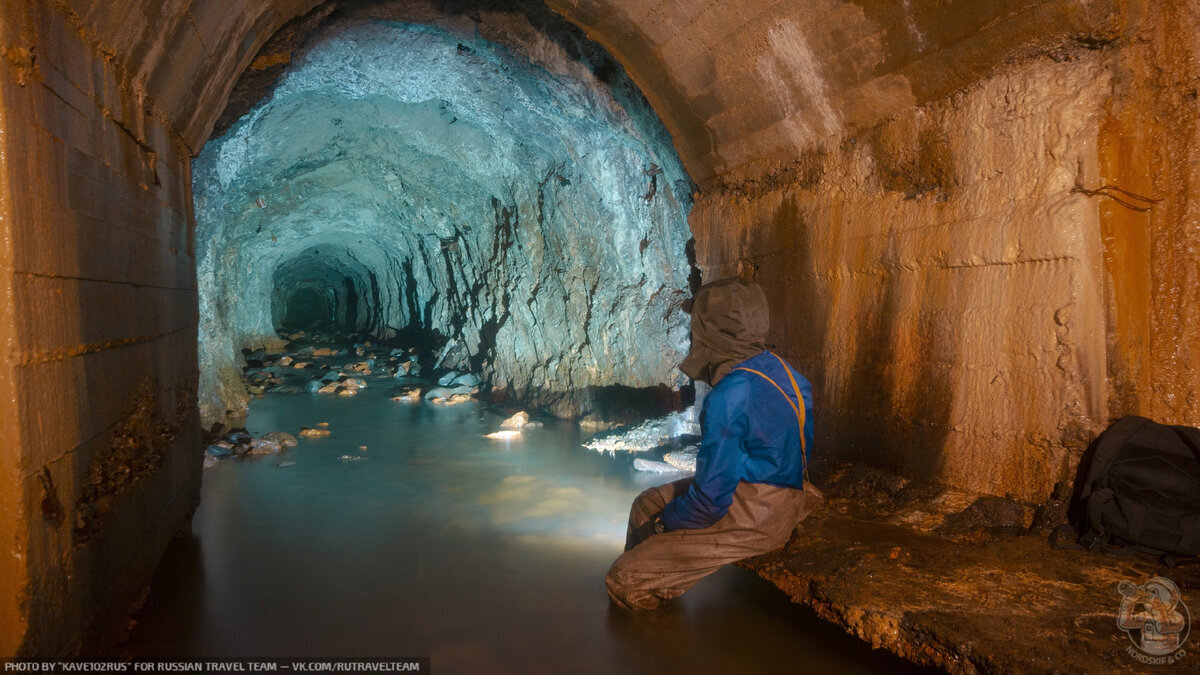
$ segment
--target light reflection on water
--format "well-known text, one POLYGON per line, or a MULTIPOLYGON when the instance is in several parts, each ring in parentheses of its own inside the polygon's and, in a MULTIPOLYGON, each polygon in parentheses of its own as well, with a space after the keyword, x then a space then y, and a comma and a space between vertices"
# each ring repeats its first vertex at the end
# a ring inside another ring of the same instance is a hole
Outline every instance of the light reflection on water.
POLYGON ((285 457, 296 465, 278 469, 278 458, 226 462, 207 470, 191 538, 178 540, 168 552, 129 646, 134 657, 245 656, 430 656, 435 672, 765 672, 798 667, 894 669, 898 662, 878 660, 867 648, 818 621, 747 571, 729 568, 708 579, 666 611, 632 617, 610 607, 603 585, 603 574, 622 548, 628 504, 640 490, 665 478, 634 473, 629 456, 606 457, 579 447, 584 438, 572 424, 551 424, 510 442, 483 439, 502 419, 473 402, 450 408, 391 402, 383 386, 349 399, 304 394, 274 395, 253 402, 247 426, 255 434, 329 421, 332 437, 302 443, 285 457))

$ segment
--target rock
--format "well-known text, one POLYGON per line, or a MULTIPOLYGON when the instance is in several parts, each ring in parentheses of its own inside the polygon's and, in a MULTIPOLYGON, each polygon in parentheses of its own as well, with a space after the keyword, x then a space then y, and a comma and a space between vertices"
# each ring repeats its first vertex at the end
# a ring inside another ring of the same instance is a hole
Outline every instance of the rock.
POLYGON ((459 386, 476 387, 480 385, 481 381, 478 376, 471 374, 462 374, 452 380, 449 386, 459 386))
POLYGON ((420 400, 420 389, 414 387, 402 391, 399 395, 393 396, 391 400, 398 402, 415 402, 420 400))
POLYGON ((315 425, 320 428, 327 428, 331 425, 330 424, 329 422, 319 422, 315 425))
POLYGON ((455 371, 449 371, 440 377, 437 384, 442 387, 449 387, 460 374, 455 371))
POLYGON ((294 364, 294 359, 290 356, 285 355, 277 361, 277 365, 282 366, 288 366, 294 364))
POLYGON ((220 459, 232 456, 234 455, 232 448, 214 444, 206 447, 206 453, 213 458, 220 459))
POLYGON ((215 466, 220 463, 219 459, 213 456, 208 454, 204 454, 202 468, 207 469, 215 466))
POLYGON ((307 383, 305 390, 310 393, 318 393, 322 387, 322 384, 320 380, 314 380, 307 383))
POLYGON ((263 350, 267 353, 275 354, 284 351, 287 347, 288 341, 277 337, 275 338, 270 338, 265 342, 263 350))
POLYGON ((347 388, 356 389, 356 390, 368 387, 366 381, 358 378, 348 378, 341 382, 341 385, 347 388))
POLYGON ((942 525, 933 531, 938 534, 953 536, 967 535, 973 532, 980 532, 996 536, 1014 536, 1024 533, 1026 526, 1026 518, 1025 509, 1020 505, 1004 498, 992 496, 983 496, 971 503, 966 509, 946 516, 942 525))
POLYGON ((285 432, 276 431, 263 434, 262 438, 277 443, 284 449, 297 447, 298 441, 294 435, 285 432))
POLYGON ((521 434, 520 430, 508 429, 503 429, 483 436, 486 438, 500 440, 509 440, 520 436, 521 434))
POLYGON ((444 398, 430 399, 431 404, 446 406, 454 406, 460 404, 466 404, 467 401, 472 400, 469 394, 464 393, 460 394, 451 394, 444 398))
POLYGON ((334 354, 333 350, 327 347, 323 347, 312 350, 312 356, 317 357, 328 357, 334 354))
POLYGON ((328 384, 318 389, 318 393, 325 394, 333 394, 338 393, 339 387, 335 384, 328 384))
POLYGON ((1054 529, 1068 521, 1071 492, 1072 485, 1064 482, 1060 482, 1055 485, 1049 500, 1035 509, 1030 528, 1031 530, 1044 532, 1054 529))
POLYGON ((445 402, 457 395, 465 395, 468 397, 476 391, 471 387, 435 387, 426 392, 424 396, 427 401, 436 402, 445 402))
POLYGON ((298 434, 301 437, 312 439, 323 438, 329 437, 332 433, 327 429, 321 429, 304 427, 298 434))
POLYGON ((529 417, 528 413, 524 411, 521 411, 506 419, 500 424, 500 429, 515 430, 519 430, 526 426, 529 422, 529 417))
POLYGON ((298 361, 293 364, 293 369, 305 369, 311 365, 311 362, 298 361))
POLYGON ((229 443, 236 445, 250 442, 253 438, 244 430, 235 430, 225 435, 225 440, 229 443))
POLYGON ((337 394, 340 396, 345 397, 354 396, 358 394, 358 389, 342 387, 338 389, 337 394))
POLYGON ((278 468, 286 468, 297 465, 295 461, 284 460, 279 462, 274 465, 278 468))
POLYGON ((275 454, 282 450, 282 446, 276 442, 260 438, 251 441, 248 454, 257 456, 275 454))
POLYGON ((321 377, 321 381, 326 382, 333 382, 338 380, 343 374, 336 370, 329 370, 321 377))
POLYGON ((588 414, 580 420, 579 425, 581 429, 588 430, 606 430, 612 428, 614 424, 604 420, 593 414, 588 414))
POLYGON ((638 471, 656 473, 673 473, 680 472, 680 469, 667 463, 639 458, 633 460, 633 468, 638 471))

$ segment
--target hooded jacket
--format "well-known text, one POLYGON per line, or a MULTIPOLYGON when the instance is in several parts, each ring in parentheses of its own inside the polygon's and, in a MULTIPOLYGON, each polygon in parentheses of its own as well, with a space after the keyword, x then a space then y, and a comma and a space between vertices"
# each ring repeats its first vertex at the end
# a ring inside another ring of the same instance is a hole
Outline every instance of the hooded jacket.
POLYGON ((691 307, 693 344, 680 369, 694 379, 707 380, 715 386, 703 402, 701 417, 702 438, 694 481, 688 491, 665 506, 662 520, 668 530, 704 528, 723 518, 731 504, 738 483, 743 481, 803 489, 804 467, 811 452, 814 426, 812 415, 812 388, 805 378, 763 346, 769 325, 769 315, 764 294, 757 284, 739 279, 726 279, 699 288, 691 307), (805 422, 801 433, 795 409, 788 402, 804 406, 805 422), (789 371, 800 391, 802 401, 797 401, 789 371), (779 388, 750 370, 757 371, 779 384, 779 388))

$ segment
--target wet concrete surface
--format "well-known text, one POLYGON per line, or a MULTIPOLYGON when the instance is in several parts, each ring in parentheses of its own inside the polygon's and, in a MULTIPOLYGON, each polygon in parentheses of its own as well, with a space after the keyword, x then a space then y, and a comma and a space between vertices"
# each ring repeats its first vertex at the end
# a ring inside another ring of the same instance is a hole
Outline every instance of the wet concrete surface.
POLYGON ((622 546, 628 506, 636 493, 663 478, 635 474, 630 456, 609 457, 579 447, 585 437, 574 424, 551 422, 510 442, 484 439, 504 417, 475 401, 449 407, 389 400, 398 386, 382 377, 352 398, 299 393, 270 393, 252 402, 247 427, 253 435, 329 422, 330 437, 304 440, 286 455, 227 459, 205 471, 201 502, 189 536, 175 542, 164 561, 125 649, 130 657, 429 656, 437 673, 644 672, 681 673, 818 671, 905 672, 911 665, 849 636, 741 568, 724 569, 661 612, 633 616, 610 607, 602 577, 622 546))
POLYGON ((990 528, 980 521, 975 529, 947 528, 944 523, 964 520, 956 515, 980 511, 970 495, 914 485, 886 485, 886 480, 840 472, 829 482, 825 505, 802 524, 786 549, 742 563, 824 617, 867 641, 917 662, 961 673, 987 672, 1008 673, 1200 672, 1195 632, 1170 664, 1146 663, 1135 642, 1141 635, 1124 631, 1116 624, 1122 598, 1117 585, 1124 580, 1139 586, 1154 577, 1165 577, 1177 585, 1184 605, 1200 611, 1200 565, 1194 561, 1168 568, 1154 555, 1053 549, 1044 530, 1011 537, 1012 523, 990 528))

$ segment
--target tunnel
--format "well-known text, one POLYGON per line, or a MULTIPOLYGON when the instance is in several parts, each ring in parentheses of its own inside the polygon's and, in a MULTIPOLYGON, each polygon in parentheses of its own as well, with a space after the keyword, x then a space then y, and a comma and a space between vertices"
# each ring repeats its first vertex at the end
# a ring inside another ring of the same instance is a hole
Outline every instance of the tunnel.
POLYGON ((687 219, 692 187, 664 128, 623 69, 598 47, 574 34, 548 11, 527 26, 485 25, 473 32, 384 19, 343 10, 307 39, 311 47, 294 53, 292 67, 261 102, 207 144, 193 165, 201 328, 200 408, 207 426, 246 406, 238 385, 237 350, 277 336, 301 287, 329 296, 329 325, 382 339, 404 334, 427 336, 417 342, 431 350, 455 343, 446 364, 481 374, 495 392, 532 405, 549 404, 561 417, 585 415, 593 389, 617 385, 635 388, 675 385, 682 378, 674 369, 686 348, 686 316, 676 310, 688 292, 687 219), (479 36, 491 30, 506 30, 491 41, 479 36))
MULTIPOLYGON (((314 333, 414 350, 425 364, 478 375, 494 404, 546 411, 548 421, 586 419, 607 396, 654 390, 678 397, 690 384, 677 367, 690 342, 684 303, 701 283, 736 276, 762 286, 772 317, 765 344, 812 380, 816 422, 814 481, 829 493, 817 534, 749 566, 841 629, 911 660, 953 671, 1028 670, 1048 662, 1086 671, 1128 661, 1128 638, 1114 627, 1119 595, 1032 535, 1004 540, 1004 527, 1035 534, 1063 504, 1088 445, 1117 418, 1134 413, 1169 424, 1200 426, 1200 307, 1197 59, 1200 11, 1198 0, 819 1, 815 3, 587 0, 344 0, 48 2, 0 1, 0 398, 0 657, 105 656, 122 638, 169 543, 188 528, 199 502, 205 433, 236 424, 254 398, 245 379, 247 356, 314 333), (1014 605, 1036 596, 1061 612, 1037 620, 1085 627, 1081 637, 1054 630, 1019 650, 1014 605), (885 582, 901 568, 920 590, 906 595, 885 582), (952 596, 1001 620, 938 604, 952 596), (1051 581, 1005 593, 1061 564, 1051 581), (864 503, 886 515, 854 521, 864 503), (923 576, 933 561, 955 573, 923 576)), ((1098 564, 1114 580, 1134 572, 1098 564)))

